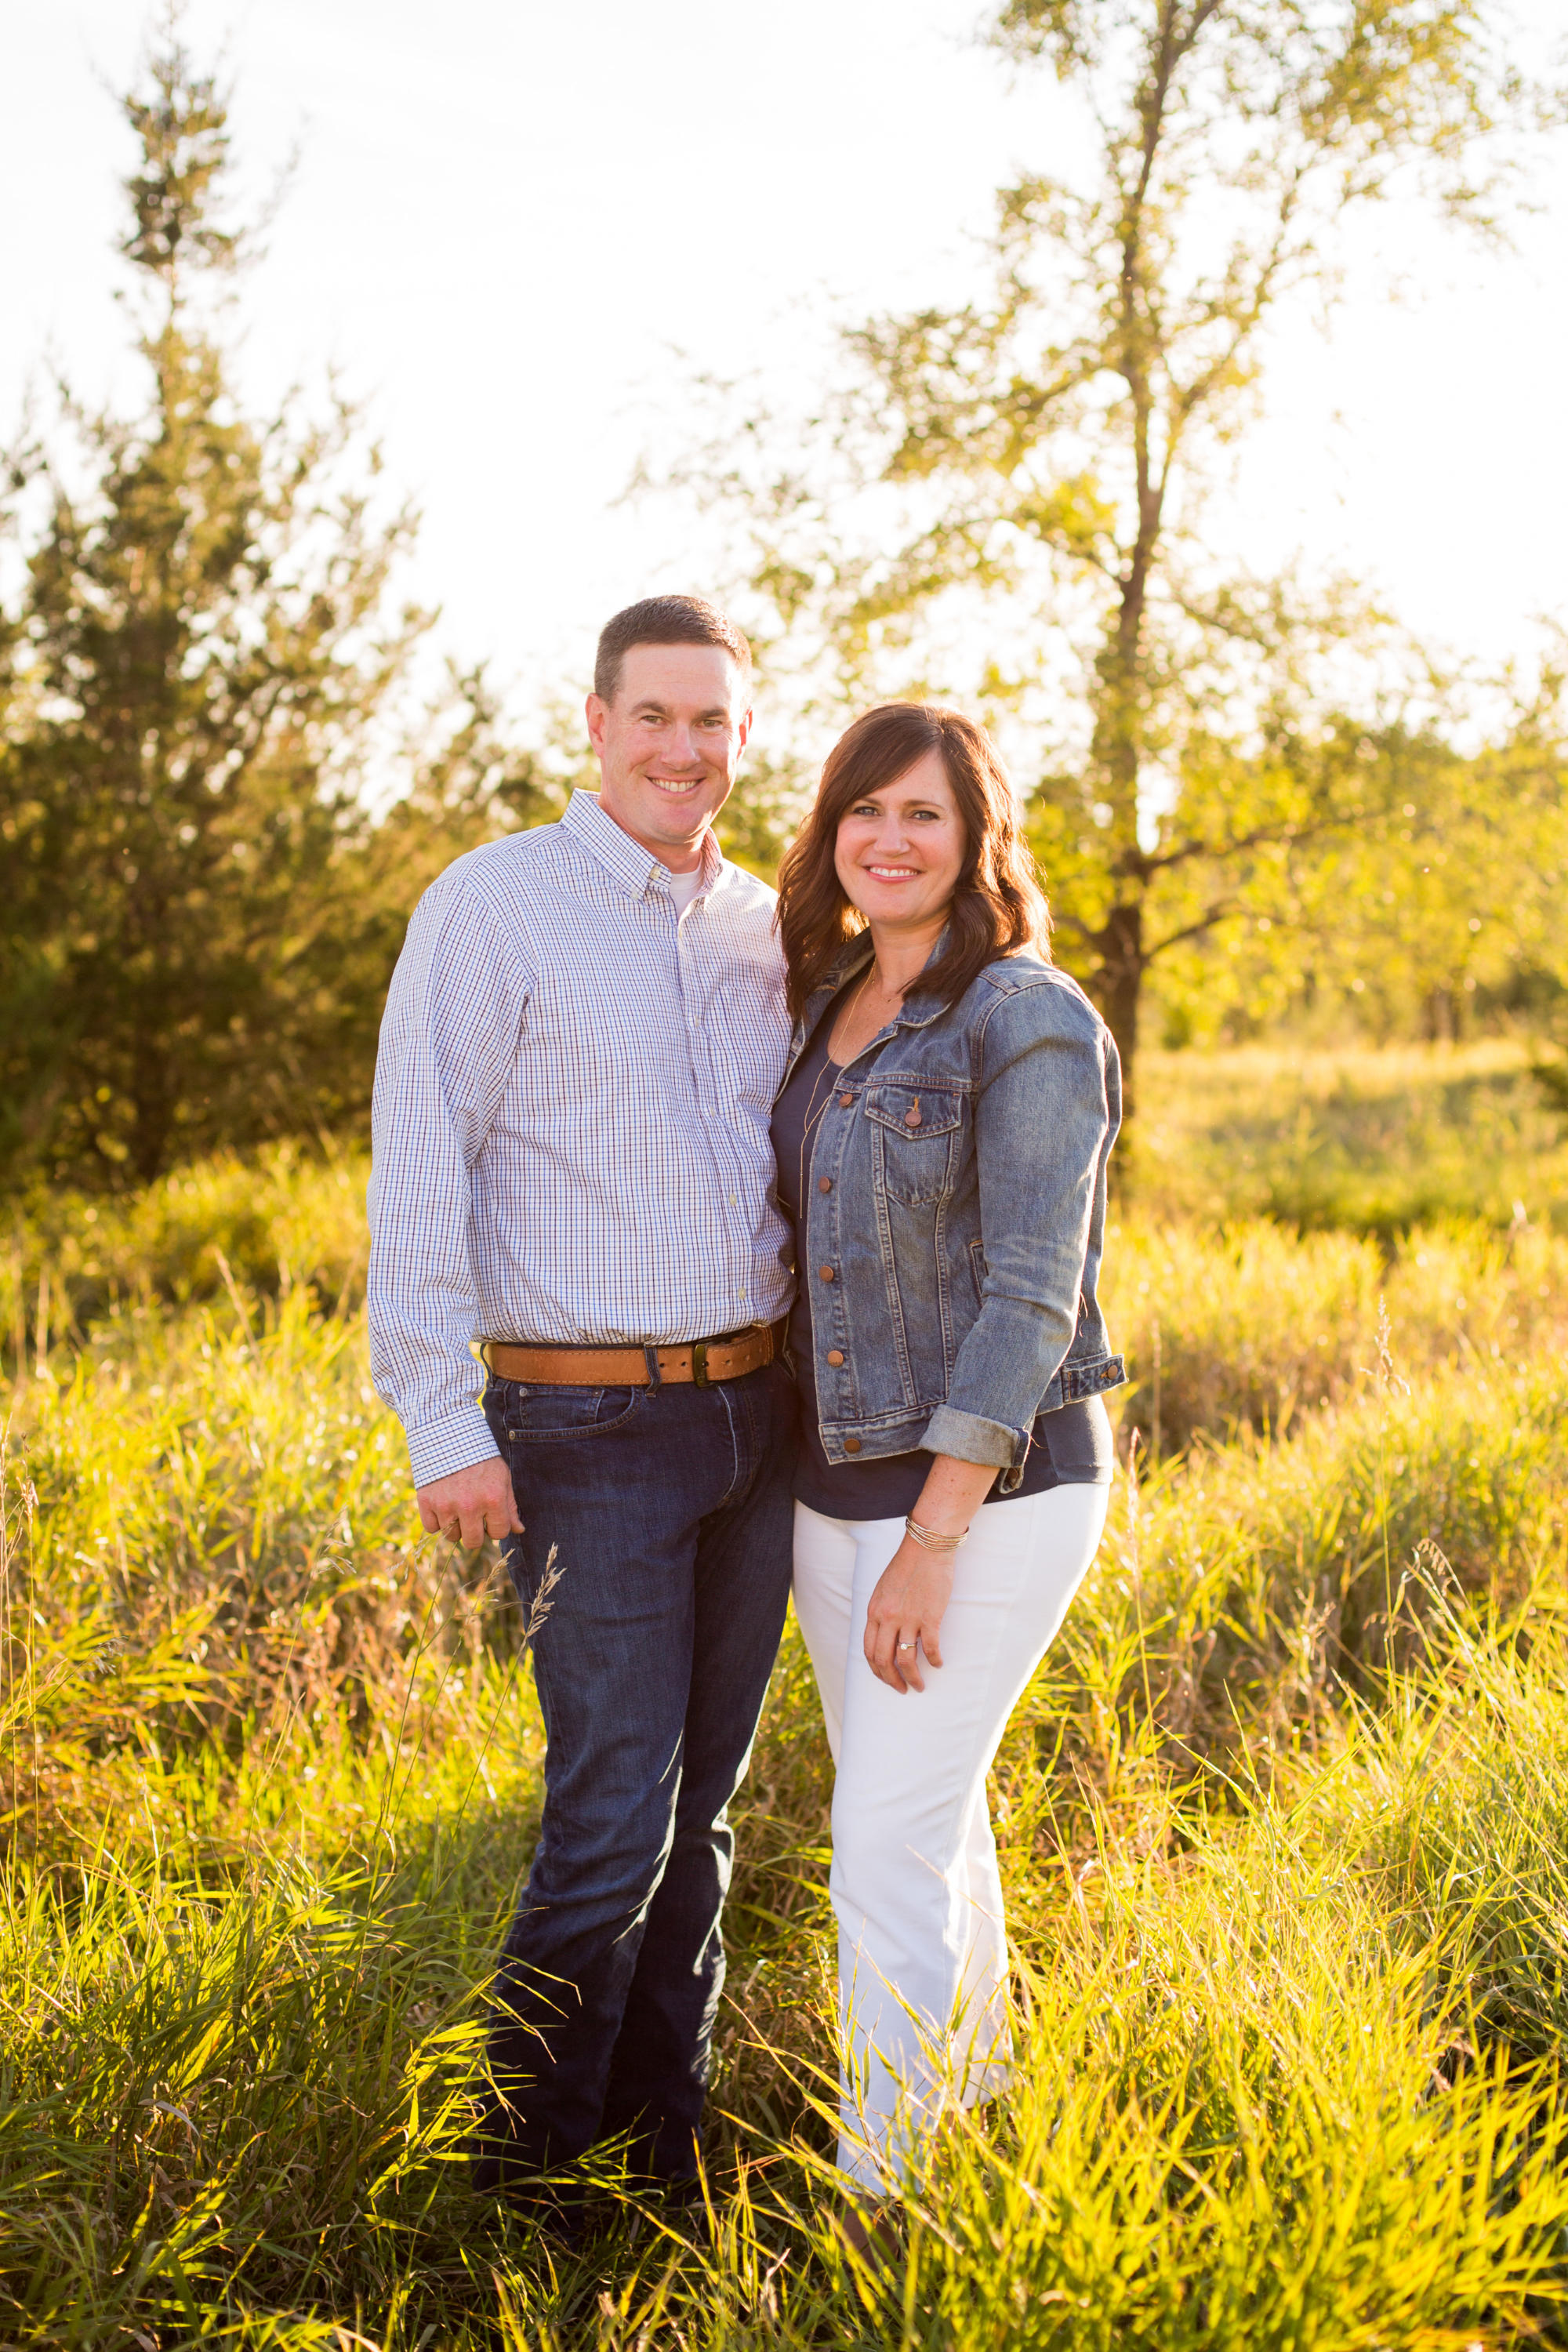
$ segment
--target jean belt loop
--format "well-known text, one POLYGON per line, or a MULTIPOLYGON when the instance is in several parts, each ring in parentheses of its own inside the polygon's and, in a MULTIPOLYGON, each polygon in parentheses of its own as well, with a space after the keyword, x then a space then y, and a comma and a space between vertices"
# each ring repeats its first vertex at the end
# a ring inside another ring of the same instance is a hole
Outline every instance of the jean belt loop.
POLYGON ((658 1391, 662 1385, 659 1367, 658 1347, 653 1343, 645 1343, 644 1351, 650 1390, 658 1391))

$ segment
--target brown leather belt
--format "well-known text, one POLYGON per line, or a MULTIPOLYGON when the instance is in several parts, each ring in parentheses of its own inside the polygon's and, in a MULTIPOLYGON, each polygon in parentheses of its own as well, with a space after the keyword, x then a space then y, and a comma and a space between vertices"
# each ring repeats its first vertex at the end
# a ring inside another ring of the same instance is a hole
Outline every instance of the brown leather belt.
POLYGON ((782 1352, 787 1318, 769 1327, 754 1327, 737 1333, 695 1342, 649 1348, 627 1346, 564 1346, 485 1340, 480 1351, 487 1367, 499 1378, 526 1383, 616 1387, 653 1385, 647 1362, 650 1352, 657 1361, 658 1382, 692 1383, 704 1387, 744 1375, 770 1364, 782 1352))

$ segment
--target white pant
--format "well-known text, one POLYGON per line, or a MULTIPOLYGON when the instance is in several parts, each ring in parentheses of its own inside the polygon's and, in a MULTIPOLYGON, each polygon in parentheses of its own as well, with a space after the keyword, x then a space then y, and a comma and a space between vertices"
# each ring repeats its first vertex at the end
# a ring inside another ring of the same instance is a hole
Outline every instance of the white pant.
POLYGON ((838 2163, 860 2186, 880 2192, 908 2164, 946 2104, 969 2105, 1005 2088, 1008 2072, 1007 1967, 1003 1899, 984 1780, 1008 1718, 1058 1627, 1100 1540, 1110 1496, 1106 1486, 1069 1486, 980 1508, 956 1561, 952 1601, 942 1626, 942 1667, 922 1664, 927 1690, 900 1695, 875 1678, 861 1648, 870 1593, 905 1532, 901 1518, 847 1522, 795 1505, 794 1600, 816 1675, 837 1771, 830 1888, 837 1923, 843 2062, 838 2163))

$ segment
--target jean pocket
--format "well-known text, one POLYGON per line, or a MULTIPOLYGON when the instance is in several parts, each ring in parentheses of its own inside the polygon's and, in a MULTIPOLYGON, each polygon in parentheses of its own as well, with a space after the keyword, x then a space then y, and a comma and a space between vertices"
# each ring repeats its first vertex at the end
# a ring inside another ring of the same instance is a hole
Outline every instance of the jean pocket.
POLYGON ((874 1182, 891 1199, 910 1207, 942 1202, 951 1195, 958 1165, 963 1118, 962 1097, 951 1090, 919 1088, 910 1084, 885 1082, 868 1086, 862 1112, 871 1129, 874 1182))
POLYGON ((494 1384, 507 1436, 511 1443, 522 1444, 579 1441, 606 1434, 625 1425, 634 1417, 647 1391, 639 1387, 587 1387, 565 1385, 531 1385, 499 1381, 494 1384))

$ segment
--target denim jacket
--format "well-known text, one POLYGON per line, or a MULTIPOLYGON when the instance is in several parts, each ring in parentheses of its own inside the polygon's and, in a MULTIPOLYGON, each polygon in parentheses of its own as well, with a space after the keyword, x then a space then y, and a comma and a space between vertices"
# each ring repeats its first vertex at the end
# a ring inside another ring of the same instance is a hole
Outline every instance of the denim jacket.
MULTIPOLYGON (((1107 1161, 1121 1119, 1120 1062, 1110 1034, 1078 985, 1058 970, 1026 953, 994 961, 951 1007, 912 990, 900 1013, 847 1066, 815 1133, 800 1281, 809 1286, 823 1447, 833 1463, 924 1449, 1003 1468, 1002 1491, 1018 1481, 1037 1415, 1125 1382, 1124 1360, 1111 1352, 1096 1291, 1105 1229, 1107 1161)), ((786 1079, 830 999, 865 969, 870 942, 854 939, 794 1030, 786 1079)))

